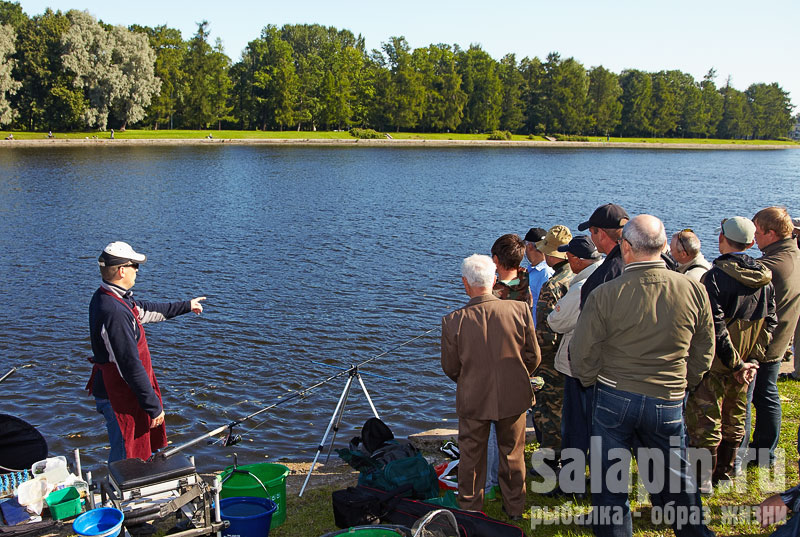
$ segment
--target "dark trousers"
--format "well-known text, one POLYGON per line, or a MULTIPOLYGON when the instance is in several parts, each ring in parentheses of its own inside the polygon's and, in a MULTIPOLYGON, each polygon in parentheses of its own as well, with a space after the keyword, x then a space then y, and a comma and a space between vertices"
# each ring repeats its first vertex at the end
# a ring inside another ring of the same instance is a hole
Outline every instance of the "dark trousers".
POLYGON ((591 426, 593 387, 585 388, 577 378, 564 375, 564 390, 561 427, 562 442, 561 446, 562 450, 570 448, 580 449, 584 454, 588 452, 591 434, 591 426))
POLYGON ((758 461, 763 465, 774 463, 774 452, 779 438, 782 416, 781 404, 777 386, 777 380, 780 369, 780 362, 760 363, 755 381, 750 383, 748 394, 747 417, 745 423, 745 437, 743 447, 747 447, 747 443, 750 438, 752 405, 755 409, 757 418, 755 428, 749 447, 756 449, 757 457, 760 450, 769 450, 769 461, 758 461))

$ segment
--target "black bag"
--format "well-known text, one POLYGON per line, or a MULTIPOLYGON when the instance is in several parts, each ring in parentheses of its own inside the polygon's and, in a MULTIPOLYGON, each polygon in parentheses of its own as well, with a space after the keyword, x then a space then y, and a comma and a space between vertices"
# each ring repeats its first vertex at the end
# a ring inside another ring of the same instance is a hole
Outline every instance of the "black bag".
POLYGON ((368 419, 364 424, 361 431, 361 440, 365 451, 370 455, 375 451, 383 446, 385 443, 394 439, 393 433, 387 425, 378 418, 374 417, 368 419))
POLYGON ((411 487, 406 486, 391 492, 381 492, 377 494, 362 487, 358 486, 332 492, 332 502, 335 522, 337 527, 344 529, 354 526, 379 523, 384 516, 396 505, 398 497, 409 492, 411 487))
MULTIPOLYGON (((395 497, 393 501, 385 502, 384 506, 386 513, 380 517, 381 522, 403 525, 410 527, 419 519, 431 511, 439 509, 447 509, 453 513, 457 521, 460 534, 467 537, 525 537, 523 530, 517 526, 494 519, 480 512, 461 510, 407 498, 395 497)), ((376 489, 360 485, 357 488, 366 494, 372 494, 379 498, 386 493, 376 489)))

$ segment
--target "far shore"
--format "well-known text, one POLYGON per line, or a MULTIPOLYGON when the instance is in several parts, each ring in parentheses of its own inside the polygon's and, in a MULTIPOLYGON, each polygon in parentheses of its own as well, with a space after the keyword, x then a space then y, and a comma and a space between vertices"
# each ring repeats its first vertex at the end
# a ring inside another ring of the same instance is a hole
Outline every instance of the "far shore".
POLYGON ((624 142, 587 142, 518 140, 514 141, 417 139, 363 139, 253 138, 249 139, 235 138, 166 139, 162 138, 113 138, 27 139, 0 140, 0 148, 27 147, 44 148, 48 147, 95 146, 160 146, 191 145, 268 145, 277 146, 394 147, 430 147, 434 148, 451 147, 522 147, 576 149, 655 149, 678 150, 770 150, 800 148, 799 144, 755 144, 738 142, 708 144, 704 143, 624 142))

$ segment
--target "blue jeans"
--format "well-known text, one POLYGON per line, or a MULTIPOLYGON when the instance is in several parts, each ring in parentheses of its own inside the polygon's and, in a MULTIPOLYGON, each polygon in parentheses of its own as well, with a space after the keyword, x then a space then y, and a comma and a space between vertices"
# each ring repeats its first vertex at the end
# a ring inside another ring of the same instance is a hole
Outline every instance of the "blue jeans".
POLYGON ((747 415, 745 423, 745 437, 742 448, 752 447, 757 450, 762 449, 769 449, 769 461, 758 461, 763 465, 774 463, 774 451, 778 442, 782 416, 781 404, 777 386, 777 380, 780 369, 780 362, 759 364, 755 381, 751 383, 748 389, 748 396, 747 415), (757 417, 756 426, 753 432, 752 441, 748 443, 751 431, 751 403, 755 409, 757 417))
POLYGON ((562 450, 570 448, 580 449, 585 455, 588 451, 591 434, 593 387, 584 388, 578 379, 565 374, 564 379, 564 393, 562 407, 561 433, 562 437, 562 450))
POLYGON ((109 441, 111 447, 108 460, 109 464, 118 460, 126 459, 126 454, 124 440, 118 422, 108 399, 95 398, 97 412, 101 414, 105 418, 109 441))
POLYGON ((670 401, 619 390, 596 383, 594 397, 590 462, 599 458, 602 472, 591 471, 592 502, 594 507, 594 531, 597 536, 630 537, 633 532, 628 494, 629 470, 619 458, 630 451, 636 442, 649 450, 636 449, 641 475, 650 474, 643 481, 662 479, 661 485, 653 483, 649 490, 654 509, 662 509, 670 503, 674 512, 688 513, 689 521, 681 525, 673 523, 672 527, 677 537, 699 536, 706 537, 715 535, 702 523, 702 507, 700 494, 690 482, 687 470, 686 441, 683 416, 684 401, 670 401), (616 479, 623 468, 622 481, 616 479), (644 463, 646 454, 650 462, 644 463))
POLYGON ((769 537, 795 537, 800 534, 800 515, 795 514, 782 526, 778 527, 769 537))

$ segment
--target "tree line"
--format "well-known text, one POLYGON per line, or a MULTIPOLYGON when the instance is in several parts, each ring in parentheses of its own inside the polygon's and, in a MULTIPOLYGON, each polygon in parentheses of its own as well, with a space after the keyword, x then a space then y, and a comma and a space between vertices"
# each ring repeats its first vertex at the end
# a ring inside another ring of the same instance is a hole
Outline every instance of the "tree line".
POLYGON ((587 68, 574 58, 563 58, 555 51, 542 60, 508 54, 496 61, 477 44, 464 49, 457 45, 437 44, 412 50, 403 37, 392 37, 375 50, 367 51, 362 35, 314 24, 266 26, 259 37, 249 42, 238 63, 231 62, 219 40, 210 44, 208 22, 199 23, 196 33, 186 41, 177 28, 134 26, 126 27, 103 24, 85 11, 48 11, 28 18, 17 2, 0 1, 0 124, 25 131, 66 130, 136 126, 142 128, 298 130, 371 128, 382 131, 451 132, 474 133, 504 130, 521 134, 544 134, 778 139, 786 137, 792 123, 790 96, 776 83, 755 83, 742 92, 729 84, 717 87, 713 68, 699 81, 679 70, 648 72, 629 68, 618 74, 599 66, 587 68))

